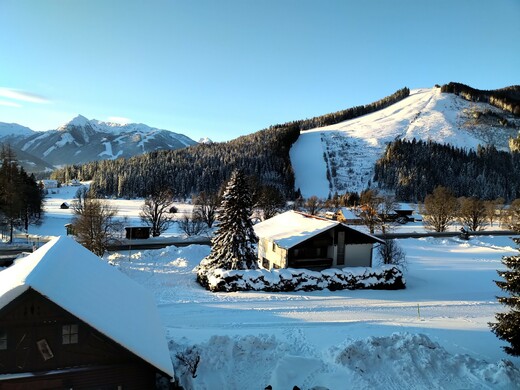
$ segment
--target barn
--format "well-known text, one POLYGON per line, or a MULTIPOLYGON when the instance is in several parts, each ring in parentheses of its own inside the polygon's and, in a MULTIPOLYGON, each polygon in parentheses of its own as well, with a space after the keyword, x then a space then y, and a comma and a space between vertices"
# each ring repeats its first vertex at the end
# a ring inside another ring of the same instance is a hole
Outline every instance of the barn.
POLYGON ((169 381, 174 375, 163 327, 153 297, 148 291, 68 237, 61 237, 51 241, 33 253, 0 272, 0 389, 155 389, 157 376, 169 381))

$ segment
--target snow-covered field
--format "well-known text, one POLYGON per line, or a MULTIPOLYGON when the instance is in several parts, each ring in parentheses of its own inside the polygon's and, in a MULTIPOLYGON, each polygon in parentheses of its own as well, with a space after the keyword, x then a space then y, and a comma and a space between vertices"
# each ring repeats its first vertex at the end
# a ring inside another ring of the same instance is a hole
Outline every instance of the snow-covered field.
MULTIPOLYGON (((291 389, 295 384, 303 389, 319 388, 342 389, 518 389, 520 381, 520 359, 508 356, 499 347, 505 344, 489 331, 488 324, 502 308, 494 298, 501 293, 494 283, 502 256, 518 253, 509 237, 474 237, 467 241, 429 238, 399 240, 409 260, 406 272, 407 289, 394 291, 373 291, 369 290, 278 293, 259 292, 213 293, 206 291, 196 283, 193 269, 210 250, 207 246, 170 247, 162 250, 112 253, 105 257, 121 271, 150 290, 155 296, 167 333, 176 370, 186 388, 203 389, 261 389, 270 384, 275 389, 291 389), (192 357, 198 353, 201 358, 194 379, 176 357, 177 353, 192 357)), ((62 187, 59 194, 52 194, 46 204, 46 219, 43 225, 30 231, 44 236, 64 234, 63 225, 70 220, 71 211, 58 209, 61 203, 72 198, 74 190, 62 187)), ((130 221, 136 221, 142 201, 114 201, 130 221)), ((177 234, 173 228, 168 234, 177 234)))

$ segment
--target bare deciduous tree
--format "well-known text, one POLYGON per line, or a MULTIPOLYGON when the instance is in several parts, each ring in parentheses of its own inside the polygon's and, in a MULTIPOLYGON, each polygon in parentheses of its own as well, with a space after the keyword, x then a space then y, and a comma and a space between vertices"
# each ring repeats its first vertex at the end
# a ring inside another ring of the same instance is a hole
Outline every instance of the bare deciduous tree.
POLYGON ((178 221, 179 228, 188 236, 194 236, 199 235, 205 233, 208 229, 207 225, 196 213, 192 213, 191 217, 190 215, 185 215, 180 219, 178 221))
POLYGON ((384 265, 395 265, 405 270, 406 270, 407 266, 406 256, 404 252, 397 242, 393 239, 385 239, 385 244, 383 244, 378 247, 378 251, 381 262, 384 265))
POLYGON ((304 206, 307 212, 311 215, 316 215, 324 206, 324 205, 323 201, 316 196, 310 196, 305 202, 304 206))
POLYGON ((500 219, 502 208, 503 210, 505 200, 502 198, 496 198, 498 199, 487 201, 485 201, 486 213, 487 218, 490 225, 494 225, 493 224, 496 218, 500 219))
POLYGON ((198 196, 194 198, 193 202, 195 206, 194 209, 194 213, 198 218, 200 220, 206 224, 208 228, 212 228, 213 224, 215 223, 218 209, 220 205, 220 197, 215 193, 209 193, 202 191, 198 196))
POLYGON ((456 219, 458 210, 458 204, 457 200, 450 190, 445 187, 439 186, 434 189, 433 194, 428 194, 425 198, 423 208, 424 208, 423 215, 423 222, 426 228, 438 232, 444 232, 451 223, 456 219))
POLYGON ((172 203, 172 199, 173 195, 171 190, 165 189, 153 194, 145 199, 145 202, 141 209, 140 215, 141 221, 150 225, 151 227, 151 232, 153 237, 157 237, 169 228, 173 222, 173 217, 170 213, 170 207, 172 203))
POLYGON ((469 228, 469 230, 474 231, 481 230, 484 225, 488 215, 486 211, 486 204, 481 200, 473 197, 467 198, 464 197, 459 199, 460 206, 459 217, 461 223, 469 228))
POLYGON ((123 227, 123 223, 117 220, 116 217, 118 209, 101 200, 90 197, 87 189, 83 187, 76 194, 76 199, 72 204, 74 215, 72 222, 73 231, 80 243, 98 256, 102 256, 106 250, 110 242, 114 241, 123 227))

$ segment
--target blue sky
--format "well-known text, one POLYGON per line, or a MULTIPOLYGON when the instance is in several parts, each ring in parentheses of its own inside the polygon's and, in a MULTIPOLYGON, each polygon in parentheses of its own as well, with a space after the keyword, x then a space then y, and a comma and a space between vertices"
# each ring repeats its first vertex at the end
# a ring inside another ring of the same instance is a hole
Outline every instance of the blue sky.
POLYGON ((492 89, 520 83, 520 0, 514 0, 378 0, 337 1, 279 0, 124 1, 114 0, 0 0, 0 122, 15 122, 39 131, 56 128, 78 114, 105 121, 117 118, 183 133, 196 140, 206 136, 216 141, 225 141, 279 123, 306 118, 378 100, 402 87, 419 88, 456 81, 482 89, 492 89))

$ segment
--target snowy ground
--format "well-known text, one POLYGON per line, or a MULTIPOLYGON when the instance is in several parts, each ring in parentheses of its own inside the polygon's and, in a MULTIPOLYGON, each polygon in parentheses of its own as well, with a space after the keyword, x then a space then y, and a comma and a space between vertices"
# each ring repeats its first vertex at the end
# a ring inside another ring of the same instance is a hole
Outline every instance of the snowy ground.
MULTIPOLYGON (((499 347, 505 344, 491 333, 487 323, 494 320, 494 313, 503 309, 494 298, 501 293, 494 283, 502 256, 517 253, 509 237, 474 237, 468 241, 429 238, 399 240, 408 257, 407 289, 395 291, 334 291, 279 293, 255 292, 227 293, 210 293, 196 284, 193 269, 210 250, 207 246, 172 247, 160 250, 111 253, 105 257, 127 275, 153 292, 166 330, 177 372, 186 388, 203 389, 262 389, 269 384, 275 389, 291 389, 295 384, 304 390, 319 386, 331 389, 355 388, 360 389, 518 389, 520 381, 520 359, 507 356, 499 347), (196 378, 192 378, 174 356, 178 353, 188 356, 197 353, 201 356, 196 378)), ((58 209, 61 203, 72 198, 74 189, 64 188, 47 200, 45 224, 31 231, 42 236, 62 234, 71 216, 70 211, 58 209)), ((138 221, 137 214, 143 201, 117 201, 118 207, 132 220, 138 221)), ((417 230, 422 228, 417 224, 405 228, 417 230)), ((173 228, 168 234, 177 234, 173 228)))

